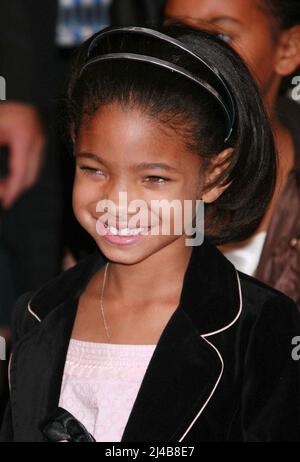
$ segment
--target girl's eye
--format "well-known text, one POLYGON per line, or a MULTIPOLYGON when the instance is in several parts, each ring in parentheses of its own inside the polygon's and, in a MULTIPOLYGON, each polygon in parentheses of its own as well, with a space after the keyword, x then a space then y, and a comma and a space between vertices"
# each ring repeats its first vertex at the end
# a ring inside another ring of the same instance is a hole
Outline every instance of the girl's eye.
POLYGON ((163 184, 169 181, 169 179, 164 177, 154 176, 147 176, 144 181, 147 183, 162 184, 163 184))
POLYGON ((223 33, 219 33, 218 36, 219 38, 225 42, 230 42, 232 40, 231 36, 230 36, 227 34, 223 33))
POLYGON ((103 170, 87 166, 79 166, 80 170, 84 172, 83 173, 90 175, 94 175, 99 176, 104 174, 103 170))

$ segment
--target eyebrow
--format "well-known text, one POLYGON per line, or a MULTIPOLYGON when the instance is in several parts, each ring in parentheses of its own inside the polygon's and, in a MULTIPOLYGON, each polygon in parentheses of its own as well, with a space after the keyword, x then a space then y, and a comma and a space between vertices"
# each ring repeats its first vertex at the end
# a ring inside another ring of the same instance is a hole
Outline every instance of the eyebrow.
POLYGON ((224 22, 235 23, 240 25, 243 23, 237 19, 230 16, 218 16, 220 17, 216 17, 211 20, 210 23, 215 24, 213 23, 224 22))
POLYGON ((75 152, 75 157, 78 158, 82 158, 91 159, 103 164, 105 163, 101 156, 97 155, 93 153, 87 152, 75 152))
POLYGON ((206 25, 204 24, 213 24, 221 22, 225 22, 239 24, 241 26, 242 22, 235 18, 230 16, 224 16, 226 15, 216 17, 208 21, 200 18, 189 16, 177 16, 172 17, 167 15, 164 16, 164 21, 181 22, 185 20, 190 20, 194 23, 204 26, 206 25))
MULTIPOLYGON (((148 162, 144 162, 134 166, 134 169, 138 171, 147 170, 163 170, 173 172, 178 172, 177 169, 165 163, 159 162, 152 162, 146 163, 148 162)), ((76 158, 83 158, 95 160, 95 161, 104 165, 105 165, 105 161, 98 155, 93 153, 87 152, 76 152, 75 155, 76 158)))
POLYGON ((163 163, 152 163, 154 162, 148 163, 145 162, 138 165, 137 165, 136 169, 139 170, 164 170, 172 172, 177 172, 177 169, 167 164, 163 163))

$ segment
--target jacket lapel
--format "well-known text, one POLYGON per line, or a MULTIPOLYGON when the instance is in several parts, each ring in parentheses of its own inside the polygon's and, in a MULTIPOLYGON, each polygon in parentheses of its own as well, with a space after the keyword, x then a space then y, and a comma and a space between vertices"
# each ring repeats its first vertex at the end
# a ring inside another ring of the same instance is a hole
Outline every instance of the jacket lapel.
POLYGON ((183 310, 178 310, 172 318, 162 336, 151 360, 124 432, 122 438, 122 442, 165 442, 178 441, 208 399, 211 392, 218 380, 221 370, 221 364, 217 356, 197 331, 183 310))
POLYGON ((221 354, 207 338, 231 328, 237 320, 241 312, 241 294, 238 276, 232 264, 211 245, 206 242, 204 245, 194 249, 185 277, 179 306, 170 320, 161 337, 149 365, 122 437, 122 442, 170 442, 181 441, 192 427, 195 421, 200 417, 211 400, 222 376, 224 364, 221 354))

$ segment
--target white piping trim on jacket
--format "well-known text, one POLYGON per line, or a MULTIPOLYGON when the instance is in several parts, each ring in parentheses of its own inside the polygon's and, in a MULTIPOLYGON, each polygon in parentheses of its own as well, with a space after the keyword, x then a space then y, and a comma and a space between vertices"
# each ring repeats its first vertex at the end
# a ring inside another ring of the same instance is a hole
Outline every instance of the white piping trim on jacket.
POLYGON ((30 304, 31 301, 30 300, 27 306, 27 308, 30 314, 36 318, 40 323, 41 321, 41 320, 33 311, 30 304))
POLYGON ((226 330, 236 323, 240 316, 242 311, 243 304, 241 286, 239 276, 237 272, 236 273, 239 290, 240 305, 238 314, 232 322, 226 326, 214 332, 206 334, 200 335, 216 352, 221 362, 221 371, 219 376, 208 398, 192 422, 181 438, 180 437, 179 442, 181 442, 194 425, 208 404, 212 397, 220 381, 223 374, 224 368, 224 361, 218 349, 210 342, 205 338, 217 334, 226 330))
MULTIPOLYGON (((13 354, 12 352, 9 359, 8 370, 8 378, 9 390, 11 390, 11 365, 13 354)), ((41 319, 35 314, 31 308, 30 304, 30 300, 27 306, 28 312, 33 316, 40 322, 41 322, 41 319)))
POLYGON ((238 283, 239 293, 240 304, 239 311, 237 315, 231 323, 224 327, 216 331, 205 334, 202 334, 202 337, 208 337, 222 332, 228 329, 234 325, 236 323, 240 316, 241 315, 243 303, 242 302, 242 294, 240 281, 238 273, 236 272, 237 279, 238 283))
POLYGON ((10 355, 8 366, 8 379, 9 391, 11 391, 11 379, 10 374, 11 366, 11 362, 13 354, 12 352, 10 355))

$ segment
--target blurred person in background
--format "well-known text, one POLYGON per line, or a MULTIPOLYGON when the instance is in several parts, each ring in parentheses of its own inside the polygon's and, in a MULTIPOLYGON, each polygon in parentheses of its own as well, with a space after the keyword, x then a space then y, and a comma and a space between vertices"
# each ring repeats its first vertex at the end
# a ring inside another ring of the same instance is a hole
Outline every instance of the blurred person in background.
POLYGON ((300 310, 300 106, 287 98, 281 98, 283 85, 288 77, 296 72, 300 65, 300 0, 168 0, 165 9, 165 23, 177 21, 184 22, 197 28, 206 28, 217 33, 220 37, 231 45, 244 58, 259 83, 273 128, 277 146, 279 171, 275 193, 271 204, 254 236, 246 241, 226 245, 219 247, 239 270, 254 276, 286 294, 295 300, 300 310))

